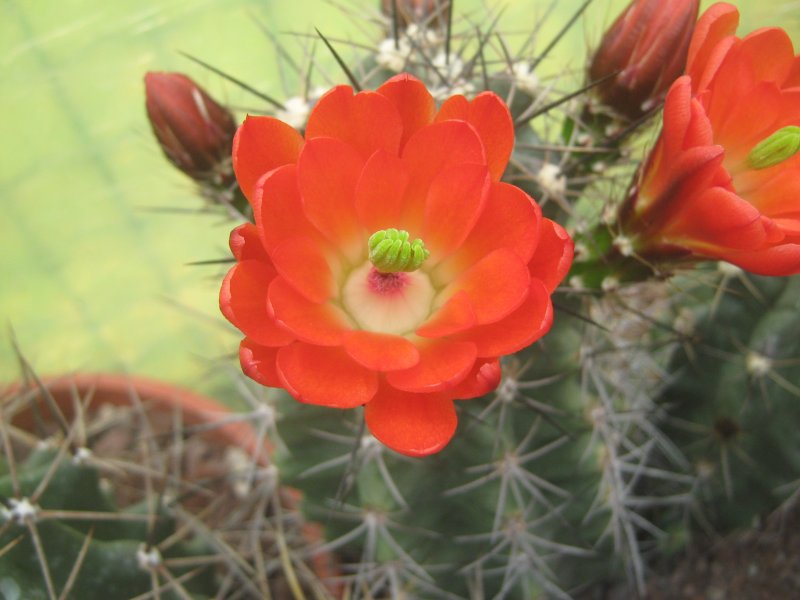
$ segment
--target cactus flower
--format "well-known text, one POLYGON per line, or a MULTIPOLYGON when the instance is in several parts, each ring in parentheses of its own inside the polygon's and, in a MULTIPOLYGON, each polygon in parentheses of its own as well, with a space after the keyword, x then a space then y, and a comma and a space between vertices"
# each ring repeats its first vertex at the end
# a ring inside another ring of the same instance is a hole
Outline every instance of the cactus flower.
POLYGON ((233 137, 237 128, 231 113, 215 101, 189 77, 179 73, 150 72, 145 75, 146 108, 151 127, 166 157, 179 169, 197 181, 211 181, 228 178, 229 182, 219 181, 214 183, 232 183, 233 179, 230 167, 230 155, 233 137))
POLYGON ((714 258, 730 262, 746 270, 763 275, 788 275, 800 272, 800 164, 798 130, 800 123, 800 62, 785 31, 775 28, 757 30, 741 39, 735 36, 739 13, 733 6, 722 3, 711 6, 698 22, 689 53, 687 74, 674 83, 665 102, 662 132, 642 170, 640 178, 623 207, 621 219, 624 232, 633 239, 634 251, 646 259, 657 261, 670 257, 693 259, 714 258))
POLYGON ((592 59, 589 69, 589 77, 592 82, 618 73, 596 88, 596 93, 603 103, 627 119, 636 120, 662 101, 671 84, 684 70, 689 44, 698 12, 699 0, 633 0, 617 19, 605 34, 598 49, 592 59))
POLYGON ((499 357, 526 347, 546 333, 554 316, 550 294, 566 273, 572 260, 572 241, 561 227, 542 216, 538 205, 520 189, 500 181, 515 141, 510 111, 496 94, 486 92, 469 101, 462 96, 451 97, 438 109, 422 82, 402 73, 375 90, 355 93, 347 86, 337 86, 322 97, 311 112, 304 137, 288 125, 272 117, 248 117, 238 131, 233 146, 233 164, 240 186, 252 205, 255 221, 235 228, 229 242, 237 262, 224 279, 220 295, 221 312, 246 336, 239 347, 243 371, 262 385, 284 388, 300 402, 339 408, 365 407, 365 421, 374 436, 390 448, 411 456, 424 456, 441 450, 452 437, 458 424, 453 400, 480 397, 497 386, 500 376, 499 357))

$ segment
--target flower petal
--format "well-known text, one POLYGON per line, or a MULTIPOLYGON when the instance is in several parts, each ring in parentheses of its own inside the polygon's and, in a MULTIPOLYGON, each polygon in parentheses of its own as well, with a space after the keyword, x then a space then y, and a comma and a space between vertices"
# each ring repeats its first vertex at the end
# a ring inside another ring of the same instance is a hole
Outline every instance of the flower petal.
POLYGON ((410 138, 403 151, 402 158, 410 174, 410 183, 407 191, 403 222, 408 224, 408 228, 415 233, 421 229, 424 212, 424 202, 430 185, 434 178, 447 167, 462 164, 486 164, 485 155, 482 144, 475 129, 467 123, 458 121, 446 121, 427 126, 419 130, 410 138))
MULTIPOLYGON (((686 73, 690 76, 695 85, 700 84, 705 72, 714 73, 718 67, 724 55, 715 54, 715 50, 721 48, 720 43, 723 39, 734 35, 739 24, 739 14, 737 9, 729 4, 721 2, 710 6, 701 16, 696 24, 687 57, 686 73), (713 55, 715 60, 711 61, 713 55)), ((730 46, 729 42, 726 47, 730 46)))
POLYGON ((267 264, 253 260, 241 262, 232 267, 224 279, 221 287, 219 301, 221 311, 227 319, 255 343, 264 346, 282 346, 291 342, 295 336, 278 326, 268 312, 267 305, 267 291, 271 281, 277 276, 275 270, 267 264))
POLYGON ((267 297, 267 307, 276 322, 289 331, 300 340, 324 346, 334 346, 341 345, 345 334, 352 326, 347 316, 341 309, 330 303, 315 303, 302 296, 288 283, 281 277, 277 277, 270 284, 267 297))
POLYGON ((340 85, 334 88, 321 97, 310 114, 305 132, 307 140, 322 137, 336 138, 350 145, 358 151, 365 160, 379 149, 384 149, 397 155, 403 130, 401 118, 392 102, 380 94, 369 91, 360 92, 354 95, 351 86, 340 85))
POLYGON ((418 336, 429 338, 438 338, 462 331, 474 326, 476 322, 476 316, 469 295, 463 291, 458 291, 452 296, 421 325, 415 332, 418 336))
POLYGON ((473 328, 453 338, 463 341, 470 341, 476 344, 478 357, 498 357, 516 352, 536 341, 549 331, 553 318, 553 309, 548 290, 542 282, 535 279, 530 283, 530 291, 523 304, 509 315, 498 322, 473 328))
POLYGON ((443 103, 436 117, 436 122, 453 119, 466 121, 475 128, 484 146, 487 160, 487 164, 493 180, 499 181, 503 174, 513 150, 514 142, 514 129, 513 120, 507 106, 495 93, 486 91, 476 96, 471 102, 462 96, 453 96, 443 103))
POLYGON ((506 248, 501 248, 492 252, 462 274, 440 293, 446 298, 459 291, 463 291, 469 296, 478 324, 486 324, 500 320, 521 305, 527 294, 530 278, 528 268, 514 252, 506 248))
POLYGON ((420 354, 419 362, 413 367, 404 370, 388 372, 386 376, 387 381, 391 386, 406 391, 418 393, 425 393, 446 390, 463 380, 473 367, 476 356, 476 348, 474 344, 469 342, 456 342, 444 340, 423 340, 416 344, 420 354))
POLYGON ((365 417, 368 428, 377 439, 390 448, 402 454, 419 457, 429 455, 439 451, 446 446, 454 434, 457 426, 457 418, 452 399, 435 394, 413 394, 386 387, 378 392, 365 408, 365 417))
POLYGON ((541 280, 548 292, 552 292, 561 282, 567 274, 571 266, 574 253, 574 243, 567 233, 560 225, 549 219, 543 219, 540 231, 540 239, 533 257, 528 265, 531 278, 541 280))
POLYGON ((404 194, 409 180, 405 165, 398 157, 380 149, 366 163, 356 186, 355 205, 360 223, 369 234, 388 228, 404 228, 401 218, 403 211, 404 194))
POLYGON ((375 91, 391 101, 399 113, 403 127, 403 135, 400 143, 402 148, 413 134, 424 126, 429 124, 433 121, 435 110, 435 103, 433 98, 421 81, 408 74, 399 74, 386 81, 375 91))
POLYGON ((498 359, 492 359, 483 361, 478 360, 472 370, 463 381, 454 388, 448 391, 449 395, 461 400, 475 398, 482 396, 497 388, 502 378, 502 369, 498 359))
POLYGON ((303 138, 295 129, 275 118, 264 116, 248 116, 238 130, 233 141, 232 151, 234 172, 244 195, 250 200, 254 197, 255 185, 264 174, 280 166, 296 162, 303 144, 303 138))
POLYGON ((335 283, 331 269, 325 257, 316 243, 308 237, 285 238, 272 249, 271 257, 277 272, 301 294, 312 302, 320 303, 329 299, 335 292, 335 283))
POLYGON ((378 389, 378 374, 356 363, 339 347, 322 347, 299 342, 295 342, 280 349, 277 356, 277 372, 283 387, 299 401, 306 403, 337 408, 354 408, 370 401, 378 389))
POLYGON ((355 251, 354 244, 360 244, 362 236, 354 203, 356 186, 364 165, 364 160, 353 147, 339 140, 331 138, 317 138, 306 143, 298 160, 298 179, 305 213, 309 220, 334 246, 343 250, 345 254, 355 251))
POLYGON ((722 259, 728 261, 752 273, 768 276, 786 276, 800 274, 800 244, 783 244, 760 250, 737 253, 724 252, 717 256, 722 259))
POLYGON ((244 223, 232 230, 229 239, 229 246, 233 255, 238 262, 249 260, 256 260, 268 263, 271 262, 265 250, 260 238, 258 228, 251 223, 244 223))
POLYGON ((407 369, 417 364, 420 359, 420 354, 416 347, 407 339, 401 336, 358 330, 346 332, 344 339, 344 349, 355 361, 367 368, 379 371, 393 371, 407 369))
POLYGON ((243 372, 250 378, 263 385, 270 387, 283 387, 276 370, 276 359, 279 348, 267 347, 261 346, 246 337, 240 344, 239 354, 240 362, 243 372))
POLYGON ((486 166, 465 164, 446 168, 435 177, 430 186, 426 200, 423 231, 421 236, 431 253, 431 262, 448 256, 461 246, 479 218, 486 203, 491 183, 486 166))

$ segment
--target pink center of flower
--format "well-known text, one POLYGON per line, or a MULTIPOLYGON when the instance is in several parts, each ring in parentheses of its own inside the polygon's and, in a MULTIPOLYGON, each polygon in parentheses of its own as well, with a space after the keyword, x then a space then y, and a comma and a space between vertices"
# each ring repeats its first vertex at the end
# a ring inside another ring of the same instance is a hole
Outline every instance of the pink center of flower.
POLYGON ((402 272, 392 273, 382 273, 373 267, 370 271, 367 277, 367 281, 369 288, 373 293, 381 295, 400 294, 405 286, 409 283, 409 278, 407 274, 402 272))

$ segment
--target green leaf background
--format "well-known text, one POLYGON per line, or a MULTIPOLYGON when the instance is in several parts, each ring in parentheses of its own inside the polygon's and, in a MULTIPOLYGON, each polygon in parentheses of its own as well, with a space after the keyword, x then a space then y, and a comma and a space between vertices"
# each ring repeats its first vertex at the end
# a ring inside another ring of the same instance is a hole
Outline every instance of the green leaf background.
MULTIPOLYGON (((321 0, 158 0, 103 2, 96 0, 0 0, 0 365, 0 382, 12 380, 17 371, 10 343, 11 330, 27 358, 41 374, 78 370, 118 370, 161 378, 214 395, 228 385, 218 360, 235 352, 240 337, 227 326, 217 310, 218 285, 224 269, 217 266, 186 266, 193 261, 225 257, 229 222, 204 213, 157 212, 153 208, 196 209, 200 204, 189 181, 165 162, 152 137, 144 112, 143 74, 150 69, 186 71, 215 96, 240 110, 262 107, 256 99, 185 59, 180 50, 204 59, 274 96, 286 97, 277 76, 276 52, 260 27, 274 31, 288 47, 299 49, 297 38, 282 32, 308 33, 318 26, 328 37, 377 42, 377 29, 371 41, 331 3, 321 0)), ((582 23, 556 48, 546 67, 552 72, 579 71, 589 44, 595 43, 624 2, 596 0, 582 23)), ((757 25, 781 25, 796 32, 799 2, 769 1, 738 3, 743 15, 743 32, 757 25)), ((505 6, 501 29, 520 41, 551 3, 537 0, 487 0, 491 6, 505 6)), ((540 44, 546 42, 581 4, 579 0, 557 1, 540 44)), ((342 0, 342 4, 366 15, 376 15, 378 2, 342 0)), ((478 0, 456 0, 457 14, 467 14, 482 5, 478 0)), ((332 62, 326 72, 343 81, 332 62)), ((351 49, 341 46, 344 57, 353 57, 351 49)))

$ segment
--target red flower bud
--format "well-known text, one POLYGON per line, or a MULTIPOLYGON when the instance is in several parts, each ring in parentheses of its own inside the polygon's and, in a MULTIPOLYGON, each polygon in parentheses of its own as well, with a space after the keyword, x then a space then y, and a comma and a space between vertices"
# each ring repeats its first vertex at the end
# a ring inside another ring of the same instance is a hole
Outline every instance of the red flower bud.
POLYGON ((596 88, 596 94, 604 104, 628 119, 635 120, 662 101, 672 82, 681 75, 685 67, 688 50, 699 8, 699 0, 633 0, 605 34, 600 46, 592 60, 588 75, 592 82, 618 73, 596 88))
POLYGON ((197 181, 209 181, 220 184, 233 182, 230 160, 233 137, 237 128, 231 113, 217 103, 188 77, 179 73, 148 72, 145 77, 146 107, 152 130, 167 158, 179 169, 197 181))
POLYGON ((395 11, 392 5, 396 3, 397 18, 399 26, 404 28, 413 23, 424 23, 430 26, 442 26, 449 18, 451 0, 382 0, 382 12, 391 19, 395 11))

